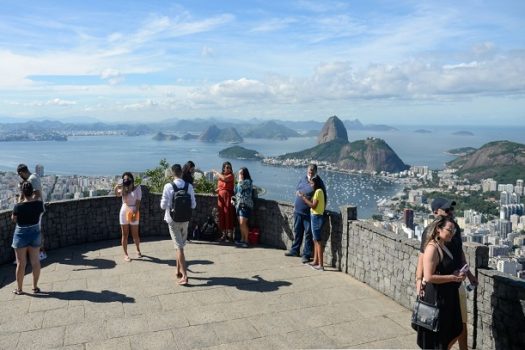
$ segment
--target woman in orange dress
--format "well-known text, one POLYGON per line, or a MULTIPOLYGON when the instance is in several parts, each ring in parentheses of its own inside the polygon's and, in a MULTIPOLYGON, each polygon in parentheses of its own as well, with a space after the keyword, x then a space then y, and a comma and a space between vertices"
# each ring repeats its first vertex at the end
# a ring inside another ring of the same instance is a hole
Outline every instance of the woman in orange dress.
POLYGON ((234 217, 234 208, 231 203, 231 199, 234 193, 234 177, 231 163, 227 161, 222 164, 222 172, 220 173, 214 170, 214 174, 218 179, 218 184, 217 188, 218 200, 219 227, 222 235, 219 240, 222 241, 228 240, 233 241, 234 217))

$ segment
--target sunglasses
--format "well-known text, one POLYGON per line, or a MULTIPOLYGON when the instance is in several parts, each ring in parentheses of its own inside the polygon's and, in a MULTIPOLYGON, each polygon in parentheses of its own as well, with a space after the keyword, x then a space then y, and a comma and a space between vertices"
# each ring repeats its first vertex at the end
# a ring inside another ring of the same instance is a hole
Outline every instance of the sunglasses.
POLYGON ((455 228, 451 229, 446 227, 442 228, 452 234, 455 234, 456 233, 456 229, 455 228))

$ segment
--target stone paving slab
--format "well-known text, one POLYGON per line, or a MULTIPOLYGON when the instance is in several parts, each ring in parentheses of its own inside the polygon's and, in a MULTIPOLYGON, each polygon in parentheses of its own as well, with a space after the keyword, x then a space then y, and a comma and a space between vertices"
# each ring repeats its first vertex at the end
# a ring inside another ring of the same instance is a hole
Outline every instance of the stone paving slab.
MULTIPOLYGON (((0 317, 0 349, 291 349, 316 348, 416 348, 416 336, 410 325, 410 311, 378 292, 345 274, 329 269, 319 272, 301 264, 299 258, 283 256, 284 251, 264 247, 238 248, 232 245, 201 242, 190 242, 185 250, 190 272, 190 286, 176 285, 175 253, 172 241, 163 237, 142 242, 141 247, 144 258, 137 260, 134 245, 128 245, 132 262, 125 262, 118 241, 97 242, 48 252, 49 258, 44 261, 39 285, 43 292, 38 295, 28 294, 17 296, 11 293, 15 286, 15 265, 0 266, 0 317)), ((31 291, 31 275, 25 275, 24 290, 31 291)))

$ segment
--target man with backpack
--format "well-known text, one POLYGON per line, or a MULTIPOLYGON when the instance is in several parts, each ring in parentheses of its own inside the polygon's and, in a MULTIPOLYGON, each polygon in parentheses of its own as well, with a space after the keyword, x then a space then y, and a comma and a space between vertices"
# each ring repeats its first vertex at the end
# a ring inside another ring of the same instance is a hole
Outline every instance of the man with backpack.
POLYGON ((186 243, 188 232, 188 224, 191 218, 192 210, 196 207, 196 203, 193 186, 189 183, 182 180, 182 168, 180 164, 174 164, 171 168, 174 178, 173 182, 169 183, 164 186, 160 207, 165 210, 164 220, 167 222, 170 234, 175 246, 176 253, 177 276, 179 285, 187 285, 188 281, 185 257, 184 252, 184 247, 186 243))

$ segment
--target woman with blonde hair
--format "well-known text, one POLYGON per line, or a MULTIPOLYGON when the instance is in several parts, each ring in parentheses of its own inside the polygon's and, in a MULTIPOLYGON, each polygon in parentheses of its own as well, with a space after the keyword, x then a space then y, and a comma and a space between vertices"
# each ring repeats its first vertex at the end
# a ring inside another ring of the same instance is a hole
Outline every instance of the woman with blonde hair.
POLYGON ((451 253, 444 244, 450 241, 456 232, 456 226, 452 218, 443 216, 438 216, 431 225, 430 234, 427 238, 423 258, 423 279, 420 296, 423 301, 437 305, 439 309, 439 330, 435 332, 419 327, 417 337, 417 344, 424 349, 450 349, 459 336, 462 330, 462 321, 459 301, 458 284, 465 279, 465 274, 456 272, 456 267, 451 253))
POLYGON ((140 249, 139 226, 140 212, 139 212, 142 194, 140 186, 135 186, 134 182, 134 178, 131 172, 124 172, 120 182, 115 186, 114 190, 116 197, 122 197, 122 205, 120 210, 119 219, 122 235, 121 242, 124 252, 124 260, 130 263, 131 259, 129 257, 127 249, 129 232, 131 231, 132 237, 137 249, 137 257, 142 259, 142 255, 140 249))

